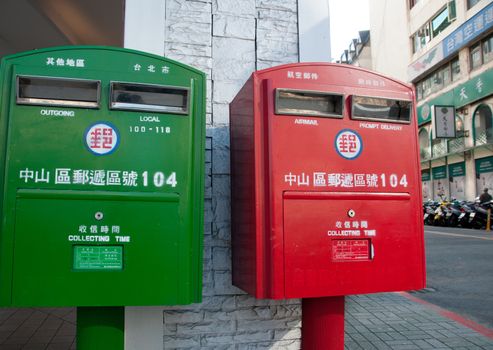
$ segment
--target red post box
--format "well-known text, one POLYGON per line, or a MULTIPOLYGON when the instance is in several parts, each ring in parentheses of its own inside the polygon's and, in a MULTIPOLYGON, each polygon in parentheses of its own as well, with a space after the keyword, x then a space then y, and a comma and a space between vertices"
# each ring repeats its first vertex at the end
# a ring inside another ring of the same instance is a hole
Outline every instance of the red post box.
POLYGON ((258 298, 313 298, 368 293, 422 289, 425 285, 425 263, 421 208, 422 204, 414 92, 411 86, 369 71, 352 66, 320 63, 305 63, 279 66, 253 73, 230 105, 232 202, 233 284, 258 298))

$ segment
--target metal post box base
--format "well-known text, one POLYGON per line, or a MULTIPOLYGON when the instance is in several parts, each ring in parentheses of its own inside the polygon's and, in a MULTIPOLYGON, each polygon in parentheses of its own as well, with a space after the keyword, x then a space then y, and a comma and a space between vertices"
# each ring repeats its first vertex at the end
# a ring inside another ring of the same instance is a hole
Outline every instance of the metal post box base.
POLYGON ((337 296, 335 297, 309 298, 302 299, 302 349, 305 350, 344 350, 344 316, 345 296, 337 296))
POLYGON ((77 349, 80 350, 124 350, 124 307, 77 307, 77 349))

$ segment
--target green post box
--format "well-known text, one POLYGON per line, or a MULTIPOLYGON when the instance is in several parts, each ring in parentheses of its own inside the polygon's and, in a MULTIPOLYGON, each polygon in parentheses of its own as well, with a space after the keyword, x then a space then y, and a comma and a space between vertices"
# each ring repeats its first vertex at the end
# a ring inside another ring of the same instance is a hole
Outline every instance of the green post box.
POLYGON ((2 60, 0 71, 0 269, 0 306, 107 306, 188 304, 201 301, 205 119, 205 78, 202 72, 166 58, 131 50, 103 47, 78 47, 74 46, 39 50, 6 57, 2 60))

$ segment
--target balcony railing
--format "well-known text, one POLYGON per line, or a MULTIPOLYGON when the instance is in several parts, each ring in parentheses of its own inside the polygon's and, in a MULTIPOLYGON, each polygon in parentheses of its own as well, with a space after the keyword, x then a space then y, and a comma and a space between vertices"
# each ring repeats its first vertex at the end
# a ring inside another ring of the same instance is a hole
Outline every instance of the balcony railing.
POLYGON ((458 137, 460 138, 451 139, 448 143, 448 151, 451 153, 460 152, 464 151, 465 147, 465 138, 463 137, 458 137))
POLYGON ((447 143, 442 141, 441 142, 434 144, 432 148, 432 155, 434 158, 446 155, 447 153, 447 143))
POLYGON ((475 139, 475 145, 477 146, 481 145, 492 144, 493 142, 493 130, 491 129, 487 129, 485 130, 481 130, 476 132, 475 139))
POLYGON ((431 157, 431 152, 429 148, 425 149, 420 149, 420 159, 423 160, 429 160, 431 157))

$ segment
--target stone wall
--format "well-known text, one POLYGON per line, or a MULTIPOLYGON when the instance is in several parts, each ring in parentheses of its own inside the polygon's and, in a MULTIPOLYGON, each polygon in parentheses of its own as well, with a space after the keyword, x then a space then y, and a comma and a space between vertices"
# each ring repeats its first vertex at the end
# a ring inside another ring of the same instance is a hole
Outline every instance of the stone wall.
POLYGON ((168 307, 164 309, 164 349, 289 349, 300 349, 301 305, 299 300, 274 301, 254 299, 235 287, 231 283, 229 128, 229 103, 253 71, 280 64, 298 62, 297 0, 166 0, 166 31, 165 56, 186 63, 207 73, 207 124, 204 259, 203 300, 201 304, 178 307, 168 307))

